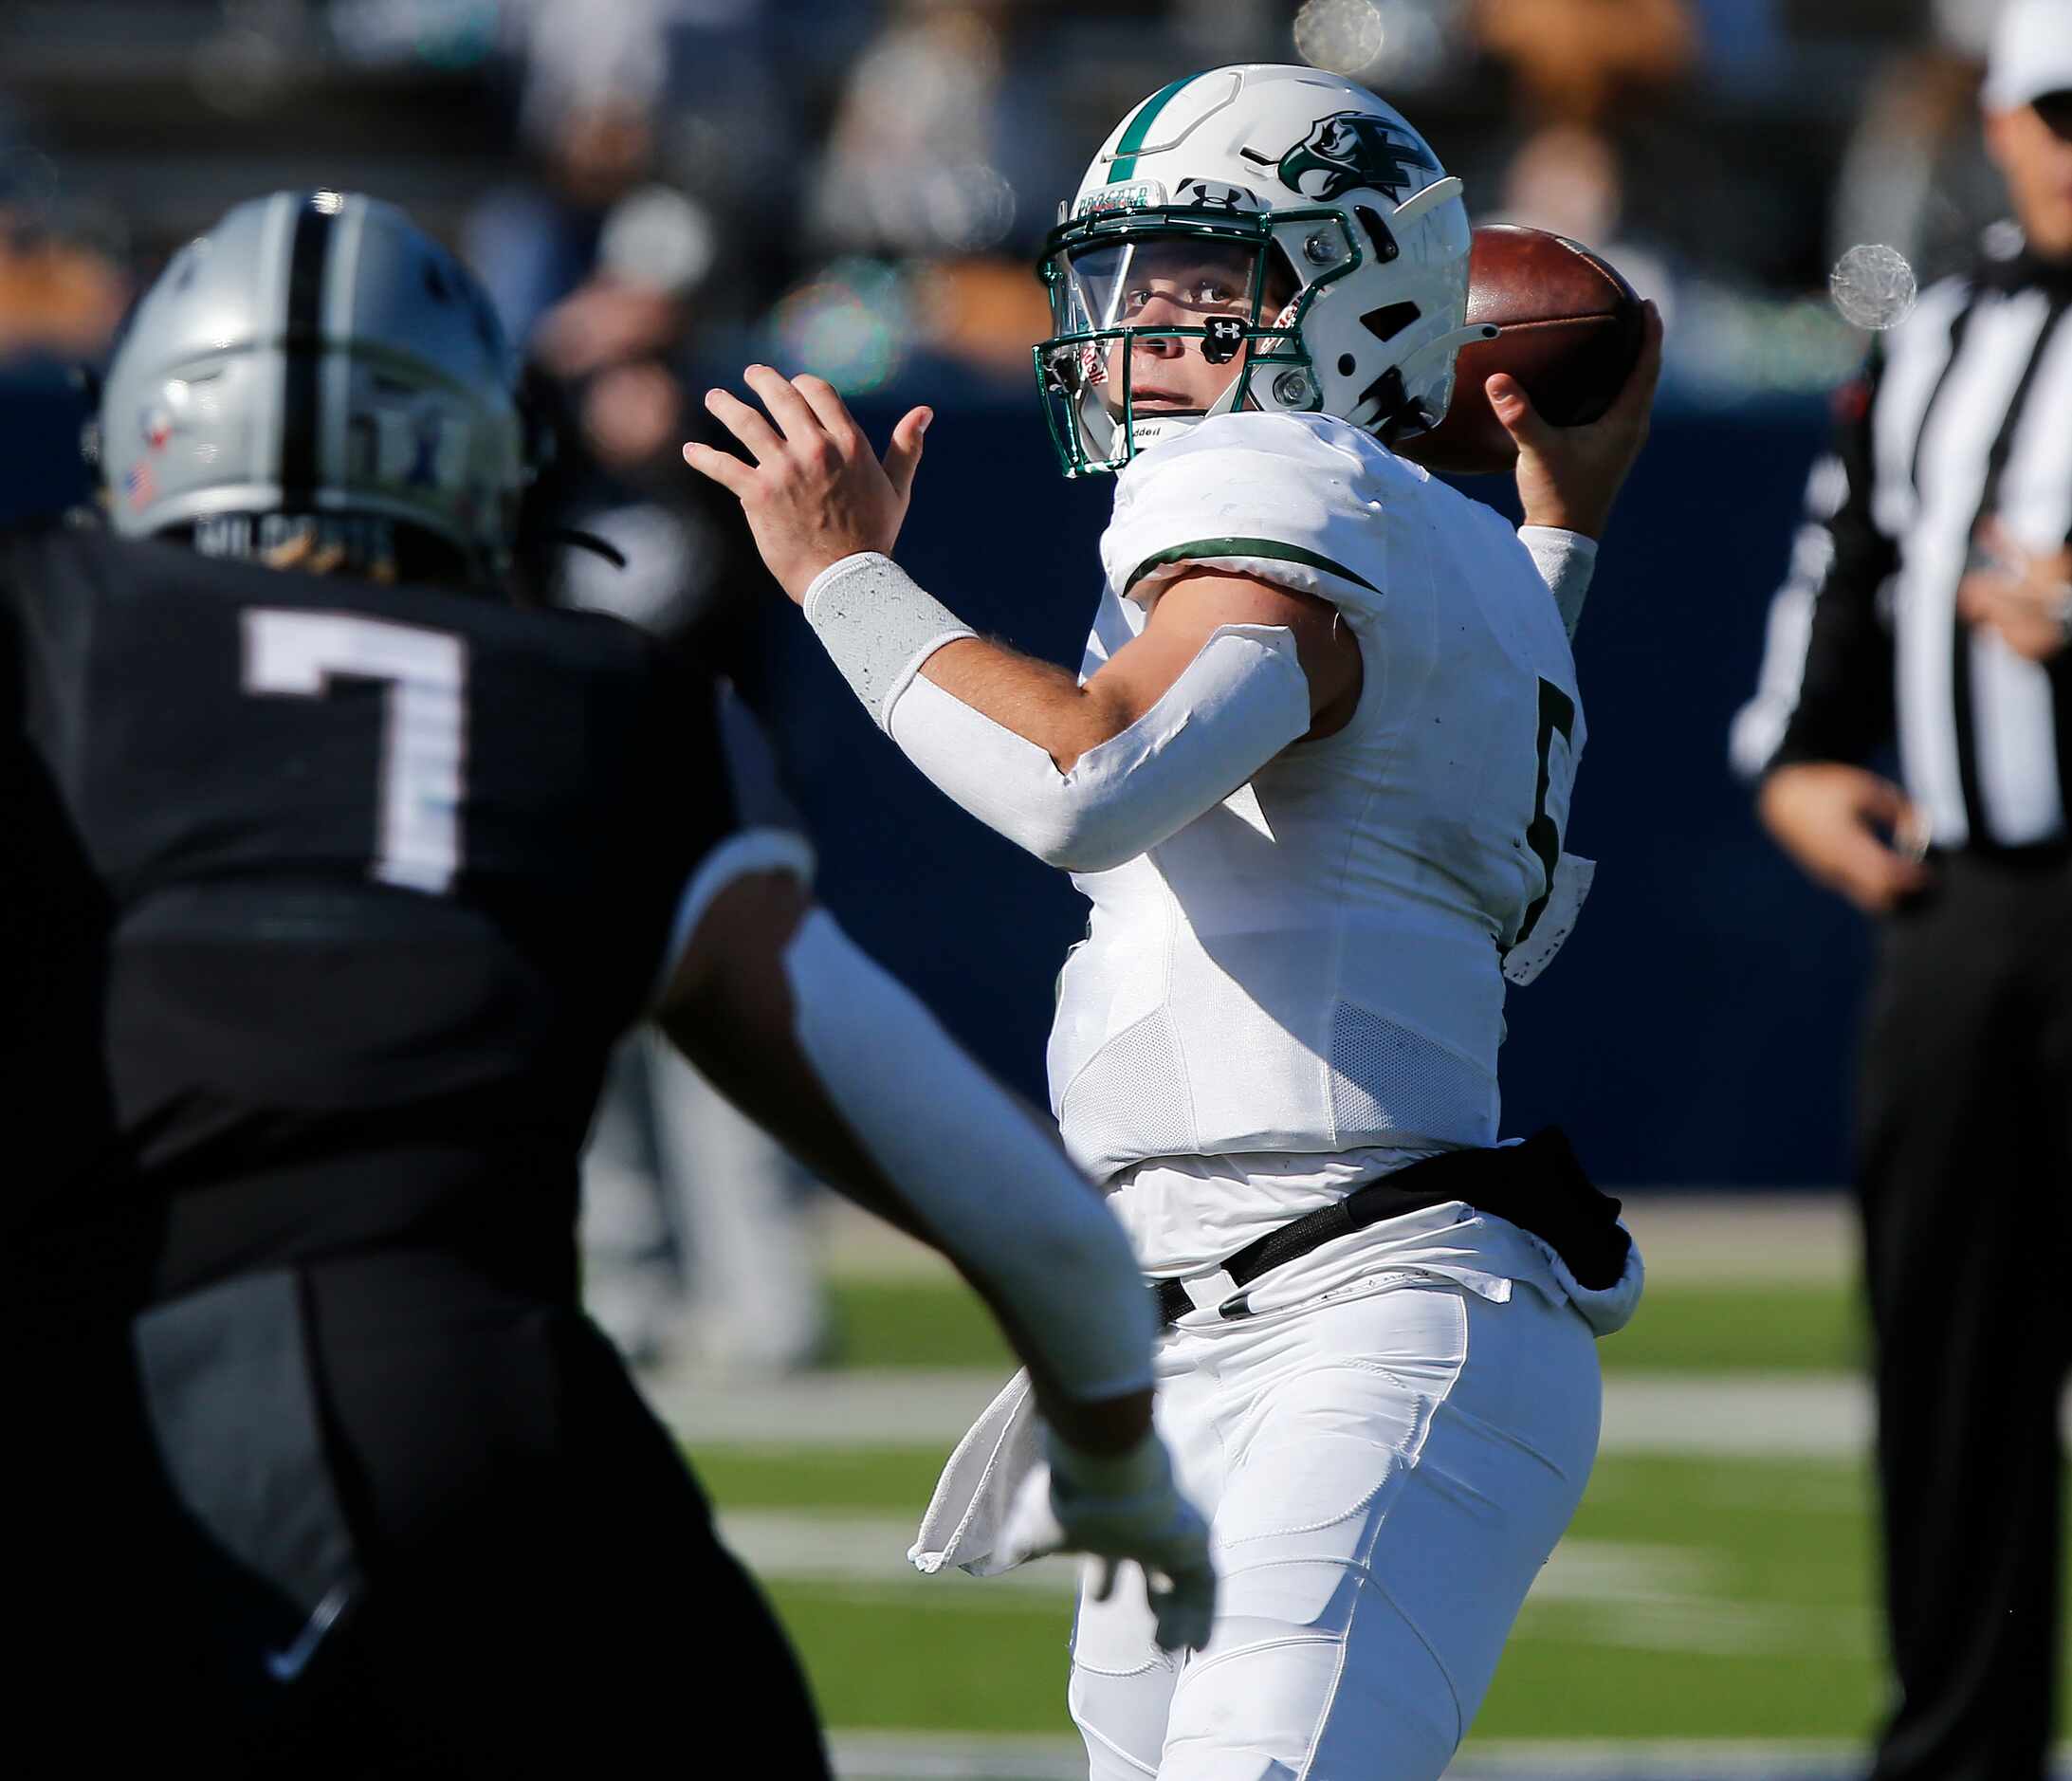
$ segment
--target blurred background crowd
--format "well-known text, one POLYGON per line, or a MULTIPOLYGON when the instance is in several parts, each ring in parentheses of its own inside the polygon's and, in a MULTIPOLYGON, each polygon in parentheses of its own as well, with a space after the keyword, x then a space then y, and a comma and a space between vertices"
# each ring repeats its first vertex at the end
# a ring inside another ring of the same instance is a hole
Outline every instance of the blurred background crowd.
MULTIPOLYGON (((646 622, 733 676, 775 746, 752 777, 803 808, 834 906, 985 1059, 1035 1096, 1055 967, 1084 913, 1064 885, 935 799, 853 707, 677 451, 703 425, 699 393, 755 358, 827 376, 879 430, 912 400, 942 413, 903 551, 973 621, 1064 660, 1082 637, 1107 491, 1058 481, 1038 421, 1028 349, 1049 330, 1033 254, 1097 144, 1137 99, 1183 72, 1238 60, 1306 60, 1370 84, 1416 121, 1466 187, 1471 214, 1573 234, 1609 256, 1669 318, 1668 366, 1657 441, 1626 498, 1580 649, 1594 741, 1571 840, 1607 867, 1568 963, 1515 1002, 1505 1066, 1509 1129, 1561 1117, 1606 1181, 1655 1185, 1826 1184, 1843 1180, 1842 1085, 1862 932, 1762 844, 1724 764, 1726 722, 1747 691, 1824 403, 1867 343, 1828 301, 1828 268, 1853 244, 1892 245, 1929 281, 1959 265, 2004 203, 1980 149, 1975 89, 1997 0, 6 0, 0 25, 0 507, 12 512, 82 493, 73 365, 101 357, 131 299, 175 247, 242 197, 279 187, 352 187, 401 203, 474 264, 561 411, 556 502, 630 562, 571 553, 558 595, 646 622)), ((788 1216, 803 1189, 666 1066, 635 1051, 601 1130, 592 1203, 596 1250, 626 1261, 627 1309, 609 1320, 635 1353, 665 1349, 690 1256, 747 1365, 793 1366, 818 1353, 828 1331, 788 1216)))
POLYGON ((781 353, 853 392, 925 385, 936 400, 1028 379, 1027 347, 1045 328, 1031 256, 1100 137, 1134 101, 1179 70, 1243 59, 1304 59, 1364 81, 1406 110, 1466 182, 1476 215, 1549 227, 1594 243, 1677 312, 1670 377, 1686 394, 1716 399, 1825 386, 1857 349, 1820 295, 1835 254, 1861 240, 1894 245, 1929 279, 1960 257, 1997 202, 1978 144, 1972 96, 1995 0, 17 0, 0 9, 0 353, 91 354, 117 321, 128 292, 182 240, 259 184, 355 183, 395 199, 463 248, 540 363, 579 392, 584 435, 610 461, 631 465, 676 431, 669 383, 687 358, 731 365, 748 351, 781 353))

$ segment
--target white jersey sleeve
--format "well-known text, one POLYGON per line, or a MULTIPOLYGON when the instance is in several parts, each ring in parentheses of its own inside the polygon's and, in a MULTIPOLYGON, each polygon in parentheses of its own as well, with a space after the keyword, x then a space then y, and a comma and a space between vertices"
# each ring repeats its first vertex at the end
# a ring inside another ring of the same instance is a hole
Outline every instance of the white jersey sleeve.
POLYGON ((1205 568, 1248 575, 1354 612, 1372 611, 1384 599, 1388 526, 1374 460, 1383 455, 1364 433, 1328 416, 1243 413, 1209 418, 1185 435, 1130 462, 1119 476, 1113 517, 1101 543, 1108 584, 1126 597, 1146 604, 1163 584, 1191 570, 1205 568))

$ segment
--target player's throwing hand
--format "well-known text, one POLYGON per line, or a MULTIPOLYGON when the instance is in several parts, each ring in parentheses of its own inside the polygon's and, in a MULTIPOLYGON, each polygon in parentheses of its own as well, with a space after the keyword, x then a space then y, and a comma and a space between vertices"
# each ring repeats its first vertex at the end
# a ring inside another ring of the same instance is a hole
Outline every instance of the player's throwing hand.
POLYGON ((1103 1562, 1093 1599, 1108 1600, 1122 1561, 1134 1561, 1144 1571, 1159 1645, 1163 1650, 1200 1649, 1209 1642, 1218 1583, 1209 1553, 1207 1525, 1175 1484, 1166 1446, 1154 1431, 1125 1454, 1099 1457, 1079 1453, 1053 1434, 1048 1438, 1050 1466, 1032 1473, 1023 1482, 1004 1525, 999 1550, 1011 1565, 1059 1551, 1083 1552, 1103 1562))
POLYGON ((740 498, 765 566, 794 600, 799 600, 818 572, 862 550, 889 553, 903 523, 931 410, 913 408, 896 425, 882 464, 831 384, 812 375, 788 379, 768 366, 750 365, 743 377, 768 413, 724 390, 708 391, 705 406, 746 449, 754 463, 695 442, 682 448, 686 463, 740 498))
POLYGON ((1537 413, 1520 382, 1506 373, 1491 376, 1484 387, 1493 409, 1518 447, 1516 477, 1526 523, 1565 529, 1593 538, 1602 537, 1612 504, 1647 436, 1653 398, 1661 365, 1663 324, 1655 303, 1645 303, 1641 351, 1613 405, 1595 422, 1567 427, 1555 427, 1537 413))

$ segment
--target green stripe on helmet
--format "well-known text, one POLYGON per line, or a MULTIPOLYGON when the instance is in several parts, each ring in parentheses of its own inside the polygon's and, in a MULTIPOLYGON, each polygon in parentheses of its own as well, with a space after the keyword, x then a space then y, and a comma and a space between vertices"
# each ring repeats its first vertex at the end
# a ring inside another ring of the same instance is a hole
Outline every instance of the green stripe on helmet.
POLYGON ((1195 77, 1190 75, 1169 83, 1147 100, 1129 122, 1119 140, 1107 183, 1113 185, 1127 180, 1133 176, 1136 158, 1157 116, 1173 97, 1195 77))

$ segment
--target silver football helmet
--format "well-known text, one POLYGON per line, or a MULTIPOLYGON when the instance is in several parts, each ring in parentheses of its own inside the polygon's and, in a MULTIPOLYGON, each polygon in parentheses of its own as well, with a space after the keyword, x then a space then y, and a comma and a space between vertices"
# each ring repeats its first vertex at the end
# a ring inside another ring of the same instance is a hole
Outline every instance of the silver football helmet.
POLYGON ((102 387, 99 446, 114 528, 134 538, 191 527, 196 546, 219 555, 249 555, 302 529, 351 543, 413 529, 457 553, 468 579, 493 581, 507 568, 533 453, 518 393, 518 363, 486 295, 459 262, 394 206, 355 193, 283 192, 243 203, 176 253, 138 306, 102 387))

